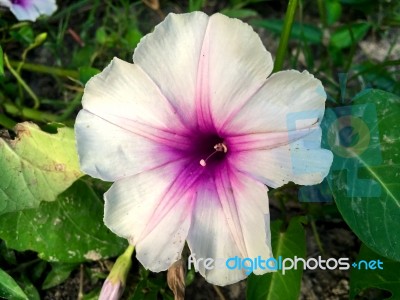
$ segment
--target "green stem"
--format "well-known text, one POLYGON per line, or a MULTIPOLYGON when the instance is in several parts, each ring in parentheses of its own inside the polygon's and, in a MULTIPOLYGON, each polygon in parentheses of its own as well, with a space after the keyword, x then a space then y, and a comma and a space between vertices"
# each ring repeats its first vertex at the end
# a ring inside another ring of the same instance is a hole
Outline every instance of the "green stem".
POLYGON ((36 95, 26 83, 18 73, 10 64, 10 63, 6 54, 4 54, 4 62, 8 69, 11 73, 17 80, 20 85, 21 85, 34 101, 34 107, 35 109, 39 107, 40 106, 40 102, 37 96, 36 95))
MULTIPOLYGON (((35 72, 48 74, 52 75, 57 76, 71 77, 76 79, 79 78, 79 72, 74 70, 69 70, 56 67, 53 67, 36 64, 28 63, 23 63, 22 67, 20 68, 23 70, 35 72)), ((13 67, 18 67, 21 62, 17 61, 9 60, 10 65, 13 67)))
POLYGON ((318 8, 323 27, 326 28, 327 26, 326 12, 325 5, 325 0, 318 0, 318 8))
POLYGON ((352 64, 353 59, 355 54, 356 48, 357 50, 357 45, 355 39, 354 34, 351 28, 350 26, 349 31, 351 39, 352 42, 350 51, 349 56, 349 58, 345 67, 345 72, 348 73, 352 64))
POLYGON ((75 110, 81 103, 82 93, 77 93, 77 94, 72 100, 70 104, 65 110, 63 114, 59 117, 57 118, 59 119, 56 120, 61 122, 66 120, 75 110))
POLYGON ((20 272, 20 271, 25 269, 31 266, 36 263, 40 262, 42 260, 38 258, 24 263, 19 264, 16 268, 9 270, 6 272, 11 274, 13 273, 20 272))
POLYGON ((134 251, 134 246, 130 245, 126 248, 125 252, 118 257, 107 278, 111 283, 115 284, 119 282, 120 282, 124 287, 126 282, 127 276, 131 267, 132 263, 131 257, 134 251))
POLYGON ((16 24, 15 24, 10 27, 5 26, 5 27, 0 28, 0 32, 6 31, 10 31, 14 29, 17 29, 25 26, 29 24, 29 22, 20 22, 16 24))
POLYGON ((3 103, 3 106, 6 112, 12 115, 17 115, 31 120, 43 122, 48 122, 57 121, 57 116, 52 114, 46 113, 33 109, 24 107, 20 108, 10 103, 3 103))
POLYGON ((284 60, 287 50, 288 46, 288 42, 290 35, 295 14, 297 6, 298 0, 289 0, 287 10, 285 15, 284 24, 283 30, 281 35, 274 67, 274 72, 278 72, 278 71, 282 70, 284 60))
POLYGON ((310 222, 313 234, 315 239, 320 252, 323 256, 325 256, 325 252, 317 230, 314 218, 311 215, 310 220, 310 222))
POLYGON ((124 258, 128 258, 130 259, 134 251, 134 247, 133 245, 129 245, 126 249, 124 253, 120 256, 126 257, 124 258))

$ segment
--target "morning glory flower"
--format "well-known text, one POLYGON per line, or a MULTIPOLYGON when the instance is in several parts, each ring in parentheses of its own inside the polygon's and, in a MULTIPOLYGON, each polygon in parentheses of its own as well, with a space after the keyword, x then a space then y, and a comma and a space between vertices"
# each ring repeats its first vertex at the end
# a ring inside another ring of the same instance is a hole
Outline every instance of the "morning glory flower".
POLYGON ((25 20, 34 21, 41 15, 52 15, 56 11, 57 7, 55 0, 0 0, 0 6, 4 6, 10 9, 11 12, 15 15, 17 19, 21 21, 25 20))
MULTIPOLYGON (((133 55, 133 64, 114 58, 107 68, 87 83, 82 102, 83 108, 78 115, 75 127, 78 151, 82 170, 91 176, 115 183, 105 194, 105 224, 116 234, 129 240, 137 252, 137 258, 146 268, 156 272, 166 270, 180 258, 185 242, 196 258, 226 259, 237 256, 241 258, 272 257, 270 235, 267 186, 276 188, 290 181, 305 185, 319 184, 328 173, 332 160, 332 152, 320 148, 321 136, 320 122, 323 116, 326 95, 320 82, 307 72, 283 71, 270 76, 273 66, 271 55, 264 47, 259 37, 249 25, 221 14, 209 16, 200 12, 185 14, 171 14, 139 43, 133 55)), ((246 277, 245 270, 222 268, 206 268, 201 262, 197 269, 209 282, 220 285, 234 283, 246 277)), ((253 273, 261 274, 269 270, 256 269, 253 273)))

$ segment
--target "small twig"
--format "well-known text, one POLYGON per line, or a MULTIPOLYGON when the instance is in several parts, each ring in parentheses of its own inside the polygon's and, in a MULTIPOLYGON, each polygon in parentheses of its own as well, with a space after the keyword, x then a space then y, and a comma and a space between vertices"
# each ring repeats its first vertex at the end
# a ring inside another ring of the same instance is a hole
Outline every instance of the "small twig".
POLYGON ((78 295, 77 300, 79 300, 83 299, 84 294, 83 293, 83 289, 84 273, 84 267, 82 263, 80 266, 80 272, 79 287, 79 291, 78 295))
POLYGON ((221 290, 218 286, 214 285, 212 285, 220 300, 226 300, 221 290))
POLYGON ((158 14, 162 21, 165 17, 165 15, 160 8, 160 5, 158 0, 142 0, 143 3, 147 6, 153 10, 158 14))
POLYGON ((84 48, 85 44, 77 33, 72 28, 68 28, 67 32, 68 32, 74 41, 78 43, 82 48, 83 46, 84 48))
POLYGON ((19 264, 18 266, 13 269, 9 270, 7 270, 7 273, 11 273, 10 274, 14 273, 19 272, 27 268, 40 261, 42 260, 38 258, 24 263, 19 264))

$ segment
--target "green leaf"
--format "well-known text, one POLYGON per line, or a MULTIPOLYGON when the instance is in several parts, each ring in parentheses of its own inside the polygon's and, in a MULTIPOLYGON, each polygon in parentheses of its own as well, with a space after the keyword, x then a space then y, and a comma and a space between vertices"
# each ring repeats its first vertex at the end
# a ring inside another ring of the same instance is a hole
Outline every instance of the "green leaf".
POLYGON ((96 31, 95 35, 96 39, 96 40, 99 44, 104 45, 106 43, 107 39, 107 35, 105 27, 99 27, 96 31))
POLYGON ((13 250, 7 248, 4 241, 0 241, 0 257, 9 264, 12 265, 17 265, 17 261, 15 253, 13 250))
POLYGON ((354 43, 356 43, 363 39, 366 34, 371 27, 371 23, 356 23, 348 25, 342 26, 335 31, 331 36, 330 42, 330 46, 341 49, 349 47, 354 43))
POLYGON ((357 71, 357 73, 361 75, 363 80, 368 83, 369 86, 374 88, 384 90, 396 94, 400 94, 400 83, 396 77, 397 75, 395 71, 388 71, 391 69, 386 66, 381 64, 376 64, 369 62, 364 62, 359 65, 352 68, 357 71))
POLYGON ((334 24, 335 23, 340 19, 342 12, 342 7, 339 1, 337 0, 326 0, 325 3, 327 24, 330 25, 334 24))
POLYGON ((39 260, 38 262, 33 265, 32 266, 31 270, 29 273, 29 278, 34 282, 38 281, 43 275, 45 273, 48 266, 48 264, 47 262, 43 260, 39 260))
POLYGON ((74 55, 72 55, 72 61, 70 67, 74 69, 74 68, 89 67, 91 66, 92 60, 91 58, 93 54, 97 51, 95 46, 86 44, 84 47, 80 47, 77 51, 74 51, 74 55))
POLYGON ((135 48, 140 41, 143 36, 141 32, 140 32, 138 28, 130 28, 125 36, 125 40, 128 46, 129 47, 133 49, 135 48))
MULTIPOLYGON (((284 276, 280 270, 259 276, 252 274, 249 277, 247 281, 247 299, 256 300, 276 299, 295 300, 299 298, 302 274, 304 269, 298 267, 297 270, 287 270, 284 276)), ((306 254, 306 247, 305 232, 302 223, 305 219, 302 217, 297 217, 292 219, 285 233, 281 231, 282 223, 281 219, 271 223, 271 240, 274 257, 278 260, 279 257, 286 258, 294 258, 295 256, 304 258, 306 254)))
POLYGON ((77 266, 77 264, 54 263, 52 263, 52 264, 52 269, 48 275, 46 277, 42 286, 42 289, 48 289, 58 285, 64 282, 69 277, 71 273, 77 266))
POLYGON ((204 4, 204 0, 189 0, 189 3, 188 12, 192 12, 201 10, 201 8, 202 8, 204 4))
POLYGON ((13 39, 21 43, 26 47, 27 47, 35 41, 35 36, 33 30, 28 23, 27 23, 22 26, 10 31, 10 35, 11 35, 13 39))
POLYGON ((28 298, 21 288, 15 281, 11 276, 1 269, 0 270, 0 297, 7 299, 14 300, 18 300, 22 299, 27 300, 28 298))
POLYGON ((146 279, 139 281, 132 296, 129 300, 155 300, 159 299, 158 296, 159 292, 159 288, 158 286, 154 286, 150 280, 146 279))
POLYGON ((368 262, 372 260, 378 261, 379 259, 382 263, 382 270, 375 265, 375 269, 370 269, 366 270, 365 267, 353 268, 350 273, 350 299, 354 299, 360 292, 368 288, 376 288, 386 290, 391 292, 393 296, 389 299, 400 299, 400 275, 399 271, 400 267, 400 262, 395 262, 379 255, 375 253, 364 245, 362 245, 360 252, 357 258, 357 262, 364 260, 368 262))
POLYGON ((40 300, 40 296, 38 291, 26 275, 27 274, 23 274, 19 280, 21 287, 29 300, 40 300))
POLYGON ((106 228, 103 223, 103 203, 88 185, 83 180, 79 180, 63 193, 53 202, 42 202, 39 208, 4 214, 0 219, 0 238, 6 241, 8 247, 20 251, 30 250, 38 252, 41 258, 51 262, 79 263, 88 260, 97 260, 118 255, 126 248, 126 241, 117 237, 106 228))
MULTIPOLYGON (((305 41, 310 44, 318 44, 322 42, 322 31, 316 26, 311 24, 307 24, 303 23, 293 22, 292 30, 291 33, 290 38, 296 40, 305 41)), ((250 23, 254 26, 266 28, 273 32, 277 34, 281 33, 283 29, 283 25, 284 21, 279 19, 267 19, 263 20, 256 20, 250 23)))
POLYGON ((42 131, 39 127, 32 123, 24 122, 17 125, 15 129, 17 135, 15 139, 11 139, 8 137, 0 138, 0 186, 0 215, 9 212, 30 208, 38 207, 41 201, 54 201, 59 193, 66 189, 78 178, 82 175, 79 168, 78 158, 76 150, 73 129, 65 127, 59 128, 57 134, 50 134, 42 131))
POLYGON ((244 19, 247 18, 257 16, 258 14, 255 10, 249 9, 231 8, 227 8, 223 10, 222 9, 221 13, 229 17, 234 18, 244 19))
POLYGON ((82 84, 86 84, 91 78, 101 72, 100 70, 95 68, 89 67, 82 67, 80 68, 79 69, 79 80, 80 80, 82 84))
POLYGON ((101 293, 101 288, 99 287, 97 288, 96 288, 88 293, 84 295, 83 294, 82 300, 97 300, 99 299, 100 291, 101 293))
POLYGON ((369 248, 383 256, 400 261, 400 233, 399 229, 400 211, 400 140, 399 136, 400 128, 400 97, 393 94, 378 90, 369 90, 355 97, 351 106, 343 107, 334 116, 328 109, 322 125, 327 136, 323 139, 328 141, 326 147, 331 149, 334 155, 331 174, 328 178, 338 208, 344 219, 355 233, 369 248), (352 140, 346 141, 345 131, 352 140), (344 135, 341 139, 336 138, 344 135))

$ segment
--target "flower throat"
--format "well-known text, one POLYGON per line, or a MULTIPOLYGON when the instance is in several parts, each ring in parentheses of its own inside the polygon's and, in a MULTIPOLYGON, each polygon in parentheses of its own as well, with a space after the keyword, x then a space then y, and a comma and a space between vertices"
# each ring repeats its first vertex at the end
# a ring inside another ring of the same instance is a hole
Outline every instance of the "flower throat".
POLYGON ((216 149, 209 155, 204 159, 201 159, 199 163, 200 163, 201 166, 205 167, 206 165, 207 160, 208 160, 213 156, 219 152, 223 153, 227 153, 228 149, 224 143, 222 141, 221 143, 218 143, 212 148, 216 149))

